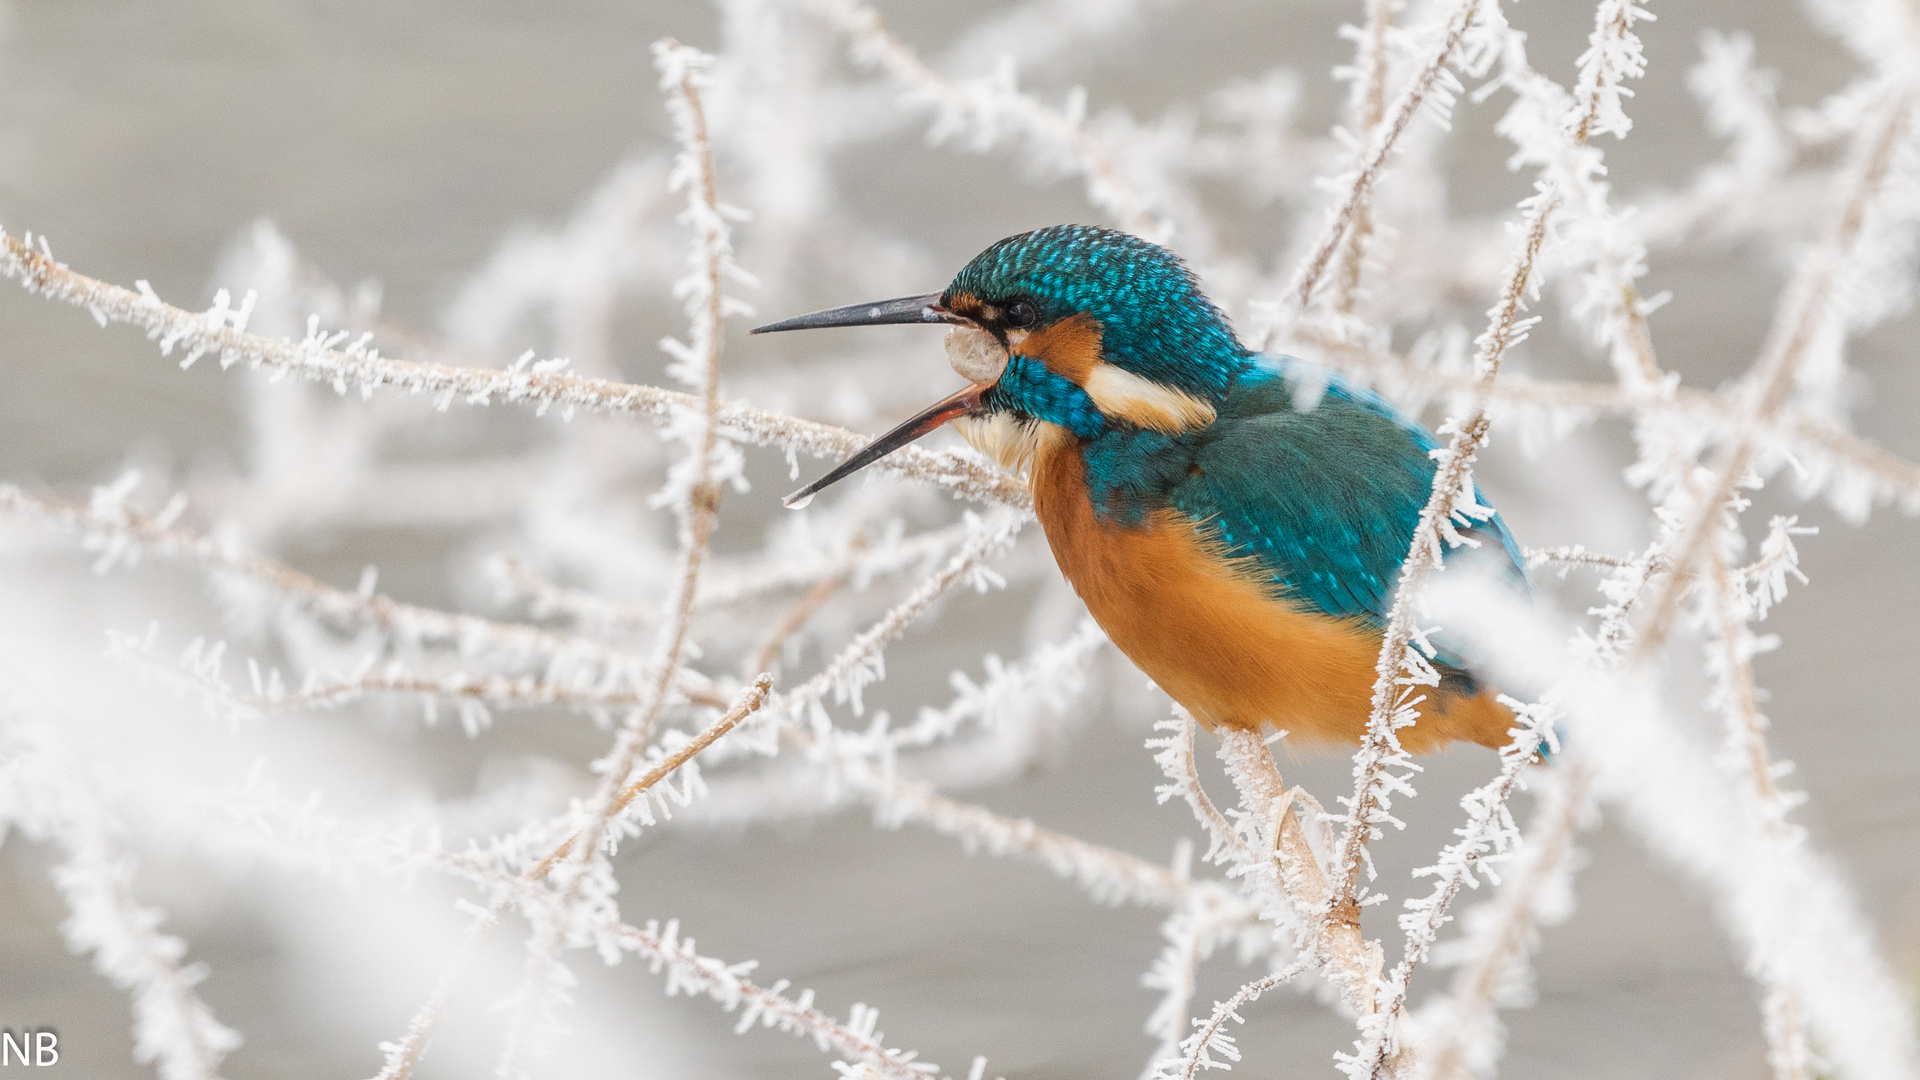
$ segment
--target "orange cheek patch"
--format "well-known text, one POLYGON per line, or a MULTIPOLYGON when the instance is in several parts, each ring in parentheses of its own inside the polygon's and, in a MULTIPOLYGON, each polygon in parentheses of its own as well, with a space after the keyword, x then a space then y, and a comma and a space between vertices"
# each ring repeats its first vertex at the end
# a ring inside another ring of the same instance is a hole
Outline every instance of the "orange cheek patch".
POLYGON ((983 313, 984 306, 974 294, 962 292, 953 296, 946 304, 948 310, 957 315, 978 321, 983 313))
POLYGON ((1072 316, 1030 333, 1015 344, 1015 351, 1038 360, 1052 372, 1084 386, 1094 367, 1102 363, 1102 333, 1099 324, 1092 316, 1083 313, 1072 316))

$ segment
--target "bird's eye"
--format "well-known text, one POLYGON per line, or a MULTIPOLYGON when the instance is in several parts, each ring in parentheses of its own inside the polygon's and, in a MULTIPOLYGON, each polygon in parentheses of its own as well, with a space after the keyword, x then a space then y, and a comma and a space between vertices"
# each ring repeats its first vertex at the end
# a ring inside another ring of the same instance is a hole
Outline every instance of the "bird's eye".
POLYGON ((1006 308, 1005 319, 1008 326, 1016 328, 1026 327, 1032 325, 1037 317, 1034 306, 1026 300, 1017 300, 1006 308))

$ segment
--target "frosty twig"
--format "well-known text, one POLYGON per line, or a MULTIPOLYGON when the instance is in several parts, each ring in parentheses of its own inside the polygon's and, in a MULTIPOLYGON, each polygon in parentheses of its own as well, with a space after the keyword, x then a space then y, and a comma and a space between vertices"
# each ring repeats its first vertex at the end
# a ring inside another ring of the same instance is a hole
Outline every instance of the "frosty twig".
MULTIPOLYGON (((164 303, 149 290, 136 292, 78 274, 13 235, 0 232, 0 271, 32 292, 84 308, 99 321, 136 325, 160 343, 164 355, 179 347, 186 352, 183 366, 213 354, 225 366, 240 363, 331 385, 343 395, 351 386, 366 395, 382 387, 431 396, 443 409, 457 400, 481 406, 494 400, 531 405, 542 414, 555 405, 569 418, 576 409, 639 416, 662 424, 706 408, 700 396, 665 389, 566 375, 555 365, 536 363, 497 369, 469 368, 381 357, 361 339, 350 343, 346 332, 323 333, 315 319, 301 342, 271 339, 245 332, 249 309, 218 306, 206 313, 192 313, 164 303)), ((853 432, 735 403, 718 403, 714 416, 715 429, 753 444, 779 446, 820 457, 849 456, 867 441, 853 432)), ((958 455, 908 445, 877 464, 884 470, 948 487, 971 498, 1017 506, 1027 505, 1028 495, 1018 480, 958 455)))
POLYGON ((996 77, 960 84, 937 73, 887 29, 874 10, 854 0, 815 0, 815 7, 852 38, 858 56, 884 69, 889 75, 909 88, 912 97, 933 102, 941 112, 935 126, 936 137, 971 130, 984 142, 991 142, 1002 124, 1021 132, 1046 153, 1058 158, 1065 167, 1084 175, 1090 202, 1113 214, 1123 228, 1149 239, 1164 239, 1167 229, 1125 177, 1107 149, 1085 127, 1083 98, 1061 111, 1044 106, 1014 86, 1010 67, 996 77))

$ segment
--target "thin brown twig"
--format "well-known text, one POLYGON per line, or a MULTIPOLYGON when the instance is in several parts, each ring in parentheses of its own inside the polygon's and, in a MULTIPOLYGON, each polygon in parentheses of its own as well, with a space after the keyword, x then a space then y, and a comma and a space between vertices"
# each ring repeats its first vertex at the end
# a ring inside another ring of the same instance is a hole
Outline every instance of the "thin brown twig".
MULTIPOLYGON (((1209 1060, 1208 1052, 1218 1045, 1218 1037, 1229 1020, 1241 1021, 1237 1010, 1252 1002, 1268 991, 1291 981, 1312 968, 1311 959, 1300 959, 1286 968, 1245 984, 1225 1001, 1217 1002, 1209 1018, 1200 1024, 1182 1045, 1182 1054, 1177 1063, 1179 1080, 1193 1080, 1202 1068, 1222 1067, 1226 1064, 1209 1060)), ((1236 1049, 1230 1058, 1237 1062, 1239 1055, 1236 1049)))
POLYGON ((973 535, 945 564, 840 651, 822 670, 780 697, 789 714, 798 717, 804 705, 821 699, 831 692, 853 693, 850 683, 858 683, 862 672, 870 669, 884 649, 950 590, 975 575, 987 561, 1011 546, 1026 518, 1002 512, 999 516, 973 528, 973 535))
MULTIPOLYGON (((644 774, 619 790, 612 801, 610 816, 617 815, 667 777, 726 735, 765 705, 773 682, 771 675, 762 673, 751 682, 729 709, 684 746, 664 756, 644 774)), ((572 834, 525 873, 526 880, 534 882, 543 881, 556 863, 570 854, 578 843, 584 829, 572 834)))
MULTIPOLYGON (((848 574, 844 573, 821 579, 799 600, 791 606, 776 625, 768 632, 745 665, 747 671, 768 671, 791 637, 806 625, 847 582, 848 574)), ((857 536, 849 544, 849 561, 866 548, 864 539, 857 536)))
MULTIPOLYGON (((476 914, 453 958, 449 961, 430 996, 409 1022, 407 1032, 398 1043, 390 1044, 383 1069, 376 1080, 408 1080, 432 1036, 453 987, 481 940, 512 910, 531 896, 548 903, 555 897, 549 890, 530 894, 526 889, 539 885, 580 840, 580 832, 575 832, 512 882, 518 890, 505 892, 488 908, 476 914)), ((714 744, 764 705, 771 686, 771 676, 762 675, 745 689, 729 710, 683 747, 662 758, 648 773, 621 792, 616 814, 714 744)))

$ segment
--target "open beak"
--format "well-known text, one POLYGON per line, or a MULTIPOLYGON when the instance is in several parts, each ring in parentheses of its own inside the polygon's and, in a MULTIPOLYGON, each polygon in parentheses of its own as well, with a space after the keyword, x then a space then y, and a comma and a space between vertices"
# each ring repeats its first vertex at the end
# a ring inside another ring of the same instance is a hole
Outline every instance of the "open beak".
POLYGON ((782 504, 791 509, 803 509, 816 493, 953 420, 978 409, 987 386, 973 384, 933 405, 872 442, 827 474, 786 497, 782 504))
MULTIPOLYGON (((986 385, 973 384, 933 405, 879 438, 819 479, 783 499, 784 505, 795 510, 805 506, 816 493, 956 418, 978 410, 986 385)), ((942 303, 942 294, 934 293, 866 304, 856 304, 812 313, 754 328, 753 334, 804 329, 876 325, 939 323, 973 325, 973 321, 948 310, 942 303)))

